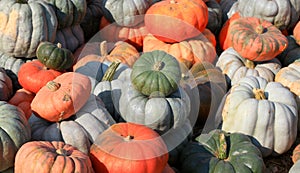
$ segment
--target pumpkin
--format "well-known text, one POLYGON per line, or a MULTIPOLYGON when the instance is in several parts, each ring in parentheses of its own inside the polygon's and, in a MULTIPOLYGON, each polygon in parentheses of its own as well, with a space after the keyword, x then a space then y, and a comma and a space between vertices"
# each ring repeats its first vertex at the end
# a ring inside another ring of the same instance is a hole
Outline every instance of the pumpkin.
POLYGON ((91 92, 91 84, 90 79, 86 76, 79 73, 73 72, 66 72, 50 81, 37 92, 36 95, 32 101, 31 106, 33 112, 37 114, 37 116, 41 117, 49 121, 54 122, 60 121, 68 118, 78 111, 81 107, 85 104, 89 97, 91 92))
POLYGON ((181 78, 181 73, 179 64, 177 60, 171 55, 163 51, 156 50, 149 52, 143 53, 140 57, 134 64, 132 68, 131 77, 131 81, 133 85, 138 91, 147 96, 167 96, 174 92, 178 89, 179 82, 181 78))
POLYGON ((198 35, 206 28, 208 21, 209 16, 208 12, 208 8, 205 3, 206 2, 195 0, 163 0, 165 1, 160 1, 150 6, 150 7, 146 12, 144 19, 145 25, 148 31, 153 35, 158 38, 162 41, 170 43, 180 42, 187 39, 194 37, 198 35))
POLYGON ((231 47, 222 52, 218 59, 216 63, 216 67, 220 68, 220 69, 225 76, 226 74, 226 78, 228 86, 231 86, 236 84, 242 78, 246 76, 259 76, 264 78, 268 81, 274 81, 275 76, 281 68, 281 64, 279 60, 277 58, 273 58, 272 60, 260 62, 255 62, 247 59, 243 57, 236 51, 231 47))
POLYGON ((12 56, 19 57, 31 58, 35 56, 35 52, 38 45, 41 41, 48 41, 53 42, 55 39, 58 22, 56 17, 55 12, 51 5, 44 1, 21 1, 1 0, 0 3, 0 21, 0 51, 12 56))
POLYGON ((63 142, 57 141, 31 141, 24 144, 16 154, 15 169, 15 173, 30 172, 49 172, 54 171, 58 173, 69 172, 94 173, 92 166, 91 161, 88 155, 80 151, 75 147, 69 144, 63 142))
MULTIPOLYGON (((102 17, 100 23, 100 32, 96 35, 99 36, 101 40, 106 40, 109 42, 125 41, 134 46, 137 50, 141 50, 143 45, 143 40, 145 36, 149 33, 145 26, 145 25, 144 21, 134 26, 129 27, 117 25, 116 23, 111 23, 104 17, 102 17)), ((143 18, 143 16, 135 16, 135 18, 143 18)))
POLYGON ((201 34, 196 37, 177 43, 167 43, 160 40, 150 34, 149 34, 144 38, 143 45, 143 52, 148 52, 156 50, 161 50, 166 52, 170 54, 175 57, 178 61, 184 63, 189 69, 194 63, 198 62, 209 61, 207 62, 213 63, 216 59, 217 53, 216 55, 216 50, 214 46, 214 43, 212 42, 203 35, 205 34, 201 34))
POLYGON ((51 5, 55 12, 57 18, 58 24, 58 29, 66 28, 72 26, 80 24, 84 17, 86 13, 87 6, 87 2, 84 0, 43 0, 46 2, 51 5))
POLYGON ((300 159, 299 155, 300 156, 299 150, 300 148, 300 144, 297 144, 293 149, 292 155, 292 159, 293 163, 295 163, 300 159))
POLYGON ((271 22, 280 30, 289 29, 293 28, 298 20, 300 12, 300 4, 298 0, 280 0, 276 1, 262 0, 251 0, 253 1, 245 0, 238 0, 237 4, 236 2, 235 10, 240 12, 241 16, 246 17, 255 17, 263 19, 268 21, 271 22))
POLYGON ((4 69, 5 68, 0 68, 0 101, 8 101, 13 95, 14 94, 12 81, 10 77, 9 77, 4 69))
POLYGON ((41 62, 48 68, 60 71, 64 71, 70 68, 73 64, 74 58, 73 53, 69 50, 65 48, 62 48, 62 46, 60 43, 56 44, 56 45, 50 42, 41 42, 38 47, 36 53, 37 59, 41 62))
POLYGON ((63 73, 55 70, 49 69, 43 64, 38 60, 34 60, 24 63, 20 68, 18 74, 18 80, 21 86, 25 89, 31 92, 36 93, 44 86, 50 81, 54 79, 58 76, 62 74, 63 73))
POLYGON ((29 125, 22 110, 16 106, 10 104, 5 101, 0 101, 0 151, 1 149, 0 156, 0 170, 1 172, 9 168, 14 166, 15 156, 17 152, 24 143, 28 142, 31 138, 31 130, 29 125))
POLYGON ((233 48, 243 57, 250 60, 255 61, 265 61, 270 60, 274 58, 283 51, 287 47, 288 43, 287 39, 278 28, 277 28, 270 22, 266 20, 255 17, 243 17, 234 20, 230 23, 227 34, 226 39, 229 39, 229 43, 231 43, 233 48))
POLYGON ((241 133, 228 133, 225 131, 216 129, 212 131, 207 134, 203 134, 197 137, 195 141, 188 144, 183 150, 180 157, 181 164, 180 168, 180 172, 185 173, 189 173, 208 172, 213 173, 222 172, 226 173, 245 172, 250 172, 261 173, 265 172, 266 168, 260 151, 251 141, 249 137, 241 133))
POLYGON ((218 34, 220 29, 221 29, 222 23, 222 10, 220 4, 215 0, 203 0, 205 3, 208 9, 208 22, 206 28, 213 32, 213 33, 217 35, 218 34))
POLYGON ((290 149, 296 138, 297 134, 298 109, 295 97, 291 91, 278 82, 269 82, 265 79, 261 77, 249 76, 243 78, 235 85, 231 87, 231 89, 227 95, 224 104, 220 104, 222 120, 222 130, 229 132, 239 132, 250 136, 253 142, 261 151, 264 157, 271 155, 275 156, 282 154, 290 149))
POLYGON ((65 120, 58 122, 50 122, 41 118, 40 118, 33 113, 29 119, 29 123, 32 130, 32 140, 36 140, 51 141, 62 141, 77 147, 77 149, 87 154, 89 153, 90 146, 95 140, 99 134, 100 134, 110 126, 114 124, 115 122, 111 116, 105 108, 102 100, 97 97, 93 94, 91 94, 87 102, 81 109, 76 112, 76 114, 65 120))
POLYGON ((101 3, 101 7, 103 14, 104 17, 111 23, 116 23, 117 25, 130 27, 138 24, 142 22, 144 18, 137 18, 134 16, 143 15, 144 15, 151 4, 151 1, 147 0, 102 0, 101 3))
POLYGON ((300 59, 300 45, 297 44, 295 39, 293 35, 289 35, 287 36, 286 36, 288 40, 288 45, 286 49, 280 54, 277 57, 280 61, 281 62, 283 67, 285 67, 289 65, 295 61, 299 59, 300 59))
POLYGON ((151 129, 143 125, 136 124, 132 123, 118 123, 113 125, 108 129, 99 135, 94 143, 91 147, 90 152, 90 156, 95 172, 108 173, 116 173, 121 171, 128 173, 143 173, 162 172, 165 167, 166 167, 168 159, 168 151, 166 145, 157 133, 151 129))
POLYGON ((299 29, 300 31, 300 22, 299 20, 296 24, 296 25, 293 29, 293 35, 297 44, 300 45, 300 34, 299 29))
POLYGON ((19 88, 9 100, 8 103, 12 104, 13 105, 17 106, 22 109, 22 110, 25 114, 26 120, 27 118, 28 120, 32 113, 31 106, 30 106, 32 101, 35 96, 35 94, 23 88, 20 89, 19 88))
POLYGON ((84 33, 80 25, 78 23, 77 25, 73 25, 69 27, 64 28, 57 30, 56 35, 56 37, 54 43, 56 44, 60 43, 62 46, 64 48, 68 49, 72 52, 73 52, 79 47, 83 44, 85 43, 84 37, 84 33))
POLYGON ((299 161, 295 163, 294 163, 290 169, 289 168, 289 173, 298 173, 300 170, 300 161, 299 161))

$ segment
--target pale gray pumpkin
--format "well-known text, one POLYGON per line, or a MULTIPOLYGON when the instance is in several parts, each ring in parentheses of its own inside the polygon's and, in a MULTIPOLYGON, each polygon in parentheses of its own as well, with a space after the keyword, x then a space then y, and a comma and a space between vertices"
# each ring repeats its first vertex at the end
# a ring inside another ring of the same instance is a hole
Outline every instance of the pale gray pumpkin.
POLYGON ((268 81, 273 81, 277 72, 281 69, 281 64, 279 60, 275 58, 269 61, 258 62, 254 62, 246 59, 240 56, 234 49, 230 47, 222 52, 218 59, 216 63, 216 67, 220 68, 222 72, 226 75, 226 79, 229 87, 230 86, 236 84, 242 78, 246 76, 259 76, 264 78, 268 81))
POLYGON ((80 25, 78 24, 79 25, 75 25, 61 29, 57 30, 56 37, 54 43, 59 43, 61 44, 63 48, 69 49, 72 52, 76 52, 74 51, 82 45, 83 45, 85 41, 84 38, 84 33, 80 25))
POLYGON ((87 8, 87 4, 86 0, 43 0, 46 2, 50 4, 52 4, 51 5, 55 11, 58 22, 58 29, 62 29, 68 27, 80 24, 83 19, 85 16, 87 8))
POLYGON ((176 128, 181 126, 184 124, 190 113, 191 107, 190 99, 186 91, 179 86, 178 90, 167 97, 149 97, 144 95, 135 89, 131 82, 129 82, 122 86, 121 95, 119 102, 119 107, 120 113, 123 119, 127 122, 131 122, 145 125, 155 130, 160 134, 164 134, 171 128, 176 128))
POLYGON ((241 16, 246 17, 256 17, 264 19, 272 23, 278 28, 281 30, 288 29, 288 30, 293 28, 298 20, 298 19, 300 15, 300 1, 298 0, 244 0, 239 0, 234 8, 239 12, 241 16))
POLYGON ((8 169, 9 168, 14 166, 14 159, 17 152, 20 147, 31 139, 31 130, 27 120, 26 119, 24 112, 19 108, 13 105, 9 104, 5 101, 0 101, 0 157, 0 172, 1 172, 8 169))
POLYGON ((231 89, 227 95, 224 104, 220 105, 222 112, 221 111, 222 121, 222 130, 229 132, 239 132, 247 135, 251 137, 254 144, 259 147, 264 157, 271 155, 277 155, 282 154, 290 149, 296 138, 297 134, 298 108, 294 94, 287 88, 278 82, 268 82, 265 78, 253 76, 248 76, 243 78, 235 85, 231 89))
POLYGON ((1 0, 0 3, 0 51, 12 56, 30 58, 35 56, 35 52, 38 45, 41 41, 47 41, 52 42, 55 40, 58 23, 55 12, 51 5, 44 1, 38 0, 19 1, 5 0, 1 0))
POLYGON ((293 164, 291 168, 290 168, 288 173, 299 173, 300 171, 300 161, 299 160, 293 164))
POLYGON ((85 153, 89 153, 89 149, 91 145, 99 134, 116 122, 113 119, 105 108, 103 102, 99 98, 92 94, 84 106, 73 116, 70 119, 59 122, 52 123, 38 117, 33 114, 31 116, 29 119, 29 123, 31 127, 32 131, 32 140, 40 140, 53 141, 51 140, 63 141, 76 147, 80 150, 85 153))
POLYGON ((111 23, 115 23, 121 26, 128 26, 128 27, 137 25, 143 21, 143 17, 137 17, 135 16, 143 15, 145 14, 147 10, 150 6, 152 2, 153 1, 147 0, 101 0, 101 7, 103 14, 104 17, 111 23))
POLYGON ((7 74, 4 68, 0 68, 0 101, 7 101, 12 97, 14 93, 12 80, 11 79, 7 74))

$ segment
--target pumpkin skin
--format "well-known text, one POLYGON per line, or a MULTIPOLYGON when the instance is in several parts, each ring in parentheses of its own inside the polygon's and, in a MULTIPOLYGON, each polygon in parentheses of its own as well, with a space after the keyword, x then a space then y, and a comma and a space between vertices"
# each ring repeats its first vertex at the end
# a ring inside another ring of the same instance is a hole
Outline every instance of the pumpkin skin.
POLYGON ((167 96, 176 91, 178 87, 181 77, 181 71, 180 66, 177 60, 171 55, 163 51, 155 50, 155 51, 143 53, 140 57, 134 64, 132 68, 131 77, 131 81, 133 85, 138 91, 147 96, 167 96))
POLYGON ((213 173, 222 172, 226 173, 247 172, 263 173, 266 169, 264 163, 261 153, 257 147, 252 143, 249 137, 243 134, 239 133, 228 133, 224 131, 216 129, 210 132, 211 133, 201 135, 196 138, 196 142, 190 142, 183 150, 180 157, 181 165, 180 172, 185 173, 201 173, 208 172, 213 173))
POLYGON ((172 43, 179 42, 194 37, 198 35, 206 28, 208 21, 209 16, 208 12, 208 8, 203 1, 189 0, 163 0, 165 1, 160 1, 150 6, 145 15, 144 19, 145 25, 147 29, 150 33, 164 42, 172 43), (166 25, 159 25, 164 24, 166 25))
POLYGON ((68 118, 78 111, 81 107, 85 104, 89 97, 91 92, 91 84, 90 79, 86 76, 79 73, 73 72, 65 72, 51 81, 50 81, 37 92, 36 95, 32 101, 31 106, 32 110, 36 115, 45 119, 49 121, 54 122, 60 121, 68 118))
POLYGON ((295 163, 294 163, 292 167, 289 169, 289 173, 298 173, 300 170, 300 161, 299 161, 295 163))
POLYGON ((205 3, 208 9, 208 22, 206 28, 213 32, 213 33, 217 35, 219 32, 221 28, 222 24, 222 10, 220 4, 215 0, 203 0, 205 3))
POLYGON ((300 45, 297 44, 295 39, 293 35, 290 35, 286 36, 288 40, 288 47, 280 54, 276 57, 281 61, 283 67, 285 67, 289 65, 295 61, 300 59, 300 45))
POLYGON ((1 172, 9 168, 14 166, 15 156, 20 147, 31 139, 31 130, 29 125, 22 110, 16 106, 10 104, 5 101, 0 101, 0 134, 1 138, 0 143, 0 151, 1 149, 0 158, 0 170, 1 172))
POLYGON ((224 104, 220 105, 222 111, 221 115, 222 117, 222 130, 229 132, 238 132, 250 136, 253 142, 261 151, 264 157, 271 155, 279 155, 289 150, 296 139, 297 133, 297 123, 298 119, 297 112, 298 109, 295 97, 291 91, 278 82, 268 82, 264 78, 252 76, 247 76, 242 79, 235 85, 231 89, 227 95, 224 104))
POLYGON ((88 101, 86 103, 76 114, 65 120, 58 122, 50 122, 38 117, 33 113, 28 121, 32 130, 32 139, 37 141, 41 140, 46 141, 62 141, 66 143, 70 144, 88 155, 91 144, 95 141, 95 140, 99 134, 115 123, 111 116, 105 108, 102 100, 97 97, 93 94, 91 94, 88 101))
POLYGON ((299 20, 296 24, 296 25, 293 29, 293 35, 297 44, 300 45, 300 34, 299 29, 300 31, 300 22, 299 20))
POLYGON ((62 48, 60 43, 56 44, 56 45, 50 42, 41 42, 38 47, 37 50, 36 55, 39 61, 41 62, 48 68, 60 71, 64 71, 70 68, 73 64, 74 58, 73 54, 70 50, 63 48, 62 48))
POLYGON ((281 68, 281 64, 279 60, 277 58, 273 58, 272 60, 260 62, 255 62, 248 60, 243 57, 236 51, 231 47, 222 52, 218 59, 216 63, 216 67, 220 68, 220 69, 224 75, 225 73, 228 86, 231 86, 236 84, 242 78, 246 76, 259 76, 264 78, 268 81, 274 81, 275 76, 281 68))
POLYGON ((54 79, 58 76, 62 74, 62 72, 50 69, 46 69, 48 68, 38 60, 32 60, 34 61, 27 62, 22 65, 19 70, 18 75, 18 80, 21 86, 25 89, 31 92, 36 93, 44 86, 46 85, 46 83, 54 79))
POLYGON ((90 156, 95 172, 108 173, 116 173, 121 171, 128 173, 145 173, 162 172, 165 167, 166 167, 168 159, 168 151, 164 143, 158 134, 154 131, 146 126, 132 123, 120 123, 113 125, 108 129, 98 136, 95 142, 91 147, 90 152, 90 156))
POLYGON ((246 0, 239 0, 236 4, 236 11, 239 11, 243 17, 256 17, 261 18, 267 20, 273 24, 279 29, 281 30, 288 29, 288 30, 294 27, 299 17, 300 11, 300 5, 299 1, 295 0, 278 0, 274 1, 264 0, 254 0, 250 1, 246 0))
POLYGON ((13 84, 11 78, 9 77, 4 69, 5 68, 0 68, 0 101, 7 101, 12 97, 14 93, 13 88, 13 84))
POLYGON ((288 43, 287 39, 278 28, 275 27, 272 23, 265 20, 254 17, 244 17, 233 20, 229 25, 227 36, 232 46, 241 56, 247 59, 254 61, 265 61, 270 60, 274 58, 283 51, 287 47, 288 43))
POLYGON ((6 0, 1 0, 0 5, 0 11, 1 21, 0 28, 0 51, 4 52, 11 56, 20 57, 31 58, 35 56, 35 52, 38 45, 41 41, 48 41, 52 42, 55 40, 56 32, 58 24, 54 9, 47 3, 43 1, 33 1, 31 0, 24 3, 16 1, 6 0))
POLYGON ((144 38, 143 45, 143 52, 148 52, 156 50, 161 50, 166 52, 170 54, 175 57, 178 61, 184 63, 189 69, 194 63, 198 62, 207 61, 211 63, 212 63, 216 60, 216 56, 217 56, 215 47, 213 42, 206 38, 204 34, 201 34, 196 37, 177 43, 167 43, 160 40, 150 34, 149 34, 144 38))
POLYGON ((298 145, 295 145, 297 146, 293 149, 292 158, 293 163, 295 163, 300 159, 299 155, 300 157, 300 151, 299 153, 300 145, 299 143, 298 145))
POLYGON ((16 158, 15 171, 16 173, 35 172, 49 172, 53 171, 58 173, 67 172, 75 172, 90 173, 94 173, 92 166, 91 161, 88 155, 83 153, 73 146, 59 141, 31 141, 24 144, 17 153, 16 158))
POLYGON ((32 101, 35 96, 35 94, 23 88, 20 89, 19 88, 9 100, 8 103, 12 104, 13 105, 17 106, 22 109, 25 114, 26 119, 28 120, 32 113, 31 106, 30 106, 32 101))
POLYGON ((102 0, 101 3, 101 7, 103 14, 104 17, 111 23, 116 23, 117 25, 130 27, 135 26, 143 21, 143 18, 137 18, 134 16, 144 15, 149 7, 150 7, 152 1, 146 0, 102 0))

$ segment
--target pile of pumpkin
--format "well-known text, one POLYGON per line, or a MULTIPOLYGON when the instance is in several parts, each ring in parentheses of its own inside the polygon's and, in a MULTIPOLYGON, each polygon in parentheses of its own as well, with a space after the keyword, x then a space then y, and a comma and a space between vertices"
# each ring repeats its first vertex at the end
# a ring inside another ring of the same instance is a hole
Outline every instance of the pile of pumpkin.
POLYGON ((0 0, 0 72, 1 76, 0 99, 0 172, 94 172, 159 173, 180 172, 184 173, 203 172, 268 172, 264 158, 279 157, 289 151, 294 151, 291 159, 294 164, 288 172, 295 173, 300 171, 299 145, 296 140, 300 127, 298 117, 300 109, 300 3, 296 0, 281 0, 275 1, 257 0, 79 0, 0 0))

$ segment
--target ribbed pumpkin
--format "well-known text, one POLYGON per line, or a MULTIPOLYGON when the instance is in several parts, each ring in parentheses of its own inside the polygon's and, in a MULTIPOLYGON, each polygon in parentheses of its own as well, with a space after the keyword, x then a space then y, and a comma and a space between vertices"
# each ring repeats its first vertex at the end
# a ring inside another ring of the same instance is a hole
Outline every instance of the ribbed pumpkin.
POLYGON ((243 57, 250 60, 255 61, 265 61, 270 60, 274 58, 283 51, 284 51, 288 44, 288 40, 287 39, 278 28, 275 27, 272 23, 265 20, 254 17, 244 17, 236 19, 230 23, 228 30, 227 36, 233 48, 243 57))
POLYGON ((207 39, 204 34, 201 34, 196 37, 189 39, 183 41, 178 43, 167 43, 162 41, 150 34, 149 34, 144 38, 143 45, 143 52, 147 52, 157 50, 161 50, 166 52, 170 54, 175 57, 178 61, 184 63, 189 69, 194 63, 198 62, 207 61, 211 63, 213 63, 216 59, 216 55, 217 57, 215 46, 214 47, 215 42, 211 42, 210 39, 207 39))
POLYGON ((84 106, 77 111, 74 115, 67 119, 59 122, 50 122, 38 117, 33 113, 29 119, 29 123, 31 128, 33 140, 54 141, 62 141, 66 143, 71 144, 79 150, 87 154, 89 153, 90 146, 94 142, 98 135, 115 123, 111 116, 105 108, 103 103, 101 99, 92 94, 91 94, 88 100, 84 106))
POLYGON ((299 20, 293 30, 293 35, 297 44, 300 45, 300 22, 299 20))
POLYGON ((60 71, 64 71, 70 68, 73 64, 74 58, 73 53, 69 50, 65 48, 64 49, 60 43, 56 44, 54 44, 50 42, 41 42, 38 47, 36 53, 36 55, 39 61, 41 62, 48 68, 60 71))
POLYGON ((78 111, 81 107, 85 104, 89 97, 91 92, 91 84, 90 79, 86 76, 79 73, 73 72, 66 72, 61 75, 50 81, 37 92, 36 95, 32 101, 31 106, 32 110, 36 115, 45 119, 49 121, 54 122, 60 121, 68 118, 78 111))
POLYGON ((128 173, 145 173, 162 172, 167 164, 168 158, 168 152, 167 148, 165 144, 161 138, 156 132, 149 128, 145 126, 132 123, 119 123, 112 126, 101 134, 97 138, 90 150, 90 155, 95 172, 108 173, 117 173, 121 171, 128 173))
POLYGON ((63 142, 53 141, 52 142, 48 141, 31 141, 26 143, 21 147, 17 153, 15 163, 15 173, 40 172, 50 172, 52 171, 57 173, 70 172, 90 173, 94 173, 92 166, 91 161, 88 155, 83 153, 73 146, 63 142))
POLYGON ((257 147, 252 143, 249 137, 243 134, 239 133, 228 133, 225 131, 220 130, 216 129, 218 130, 213 130, 209 133, 198 136, 194 142, 190 142, 183 150, 180 157, 181 166, 180 167, 180 173, 203 173, 207 172, 212 173, 234 173, 238 172, 243 173, 247 172, 260 173, 264 173, 266 169, 261 153, 257 147))
POLYGON ((15 158, 15 156, 17 152, 24 143, 28 142, 31 138, 31 130, 29 125, 22 110, 16 106, 10 104, 5 101, 0 101, 0 157, 0 170, 1 172, 9 168, 14 166, 15 158))
POLYGON ((297 44, 295 39, 293 35, 290 35, 286 36, 288 40, 288 47, 280 54, 276 57, 281 61, 283 67, 285 67, 289 65, 295 61, 300 59, 300 45, 297 44))
POLYGON ((231 47, 222 52, 218 59, 216 63, 216 65, 222 72, 226 77, 227 82, 228 86, 231 86, 236 84, 241 79, 246 76, 259 76, 264 78, 268 81, 274 81, 275 76, 281 68, 281 64, 279 60, 277 58, 273 58, 272 60, 260 62, 256 62, 246 59, 243 57, 236 51, 231 47))
POLYGON ((163 0, 165 1, 160 1, 152 5, 146 12, 144 21, 146 27, 149 32, 162 41, 171 43, 178 42, 197 36, 201 32, 206 28, 208 21, 208 8, 203 1, 193 0, 163 0))
POLYGON ((18 75, 18 80, 21 86, 25 89, 31 92, 36 93, 44 86, 46 85, 46 83, 54 79, 58 76, 62 74, 62 72, 50 69, 49 69, 43 64, 38 60, 32 60, 34 61, 27 62, 22 65, 19 70, 18 75))
POLYGON ((205 3, 208 9, 208 22, 206 28, 210 30, 215 34, 217 35, 219 32, 221 28, 222 24, 222 10, 220 4, 215 0, 203 0, 205 3))
POLYGON ((9 77, 4 69, 0 67, 0 101, 7 101, 12 97, 14 93, 13 88, 13 84, 11 78, 9 77))
POLYGON ((35 52, 38 45, 41 41, 48 41, 52 42, 55 40, 58 23, 56 15, 54 10, 51 5, 44 1, 35 1, 31 0, 27 1, 19 0, 11 1, 13 0, 1 0, 0 3, 0 21, 0 51, 1 51, 13 56, 20 57, 30 58, 35 56, 35 52))
POLYGON ((284 153, 290 149, 296 138, 297 134, 298 109, 295 96, 290 90, 278 82, 267 82, 267 80, 261 77, 249 76, 241 79, 236 85, 232 86, 226 97, 225 102, 220 105, 222 117, 222 130, 233 133, 237 132, 245 134, 251 137, 253 143, 259 147, 264 157, 271 155, 279 155, 284 153))

